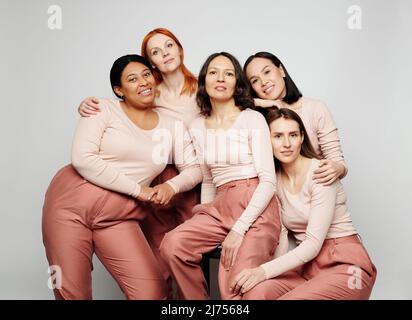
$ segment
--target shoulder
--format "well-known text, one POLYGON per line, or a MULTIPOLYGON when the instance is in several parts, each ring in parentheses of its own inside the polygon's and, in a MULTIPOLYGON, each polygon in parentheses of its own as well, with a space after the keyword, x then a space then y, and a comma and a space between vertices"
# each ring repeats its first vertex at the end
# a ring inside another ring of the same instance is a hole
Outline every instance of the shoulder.
POLYGON ((307 97, 302 97, 302 104, 303 106, 307 106, 316 109, 326 109, 328 108, 325 102, 321 100, 307 97))
POLYGON ((325 102, 322 101, 317 99, 302 97, 302 106, 308 110, 306 111, 308 111, 315 114, 320 114, 329 113, 329 110, 325 102))
POLYGON ((259 112, 255 110, 248 108, 242 111, 243 120, 249 123, 253 122, 254 123, 258 122, 259 123, 266 123, 265 117, 259 112))
POLYGON ((118 100, 105 98, 99 98, 99 103, 101 110, 101 112, 111 113, 117 110, 119 110, 120 106, 120 104, 118 100))
POLYGON ((311 162, 309 167, 309 171, 307 177, 307 182, 306 182, 312 194, 312 196, 316 195, 320 196, 325 195, 332 195, 330 196, 336 195, 337 190, 337 186, 338 186, 340 182, 339 178, 330 185, 325 186, 322 184, 316 183, 313 179, 314 171, 319 167, 320 161, 321 160, 315 159, 311 159, 311 162))

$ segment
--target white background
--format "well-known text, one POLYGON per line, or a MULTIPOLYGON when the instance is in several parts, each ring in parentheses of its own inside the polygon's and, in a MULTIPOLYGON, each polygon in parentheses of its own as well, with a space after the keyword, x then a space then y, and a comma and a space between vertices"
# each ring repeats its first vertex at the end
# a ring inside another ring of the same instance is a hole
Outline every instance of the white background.
MULTIPOLYGON (((130 0, 106 1, 44 1, 0 0, 0 86, 1 90, 0 161, 1 178, 0 185, 0 299, 52 299, 52 292, 47 288, 48 268, 41 236, 41 218, 44 193, 54 173, 69 161, 71 142, 78 118, 77 107, 82 98, 92 95, 111 97, 109 70, 114 60, 121 55, 140 52, 140 42, 148 31, 161 26, 171 29, 184 44, 186 65, 196 74, 207 56, 216 51, 227 51, 234 54, 242 64, 249 55, 262 50, 278 55, 305 96, 321 99, 327 103, 338 125, 349 173, 344 181, 354 222, 378 270, 377 282, 372 294, 372 299, 412 299, 411 207, 412 191, 410 121, 412 112, 410 99, 412 43, 412 2, 407 0, 338 0, 286 1, 278 0, 230 1, 215 0, 201 1, 134 1, 130 0), (48 29, 48 7, 54 3, 62 8, 62 30, 48 29), (348 29, 348 7, 358 4, 362 10, 362 30, 348 29)), ((96 259, 93 283, 94 299, 124 299, 116 284, 96 259)))

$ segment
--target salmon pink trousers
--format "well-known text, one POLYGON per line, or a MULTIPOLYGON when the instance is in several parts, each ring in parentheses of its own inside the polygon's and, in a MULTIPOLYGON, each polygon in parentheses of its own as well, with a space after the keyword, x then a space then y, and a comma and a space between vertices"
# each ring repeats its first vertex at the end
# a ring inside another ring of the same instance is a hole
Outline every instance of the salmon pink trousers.
MULTIPOLYGON (((166 234, 160 246, 160 252, 178 286, 178 294, 181 299, 209 299, 207 284, 201 268, 202 255, 211 251, 223 242, 234 224, 246 208, 259 182, 258 178, 242 180, 232 181, 218 187, 216 196, 213 203, 195 206, 193 210, 193 217, 166 234)), ((272 259, 275 250, 278 244, 281 226, 277 199, 274 195, 266 208, 258 217, 246 233, 237 254, 234 264, 229 270, 225 270, 223 266, 219 264, 218 282, 222 299, 241 299, 241 296, 232 294, 229 287, 232 280, 242 269, 255 267, 272 259)))
POLYGON ((365 300, 369 298, 377 276, 377 271, 368 254, 357 234, 338 238, 326 239, 317 257, 303 265, 279 276, 262 282, 257 285, 244 295, 243 299, 260 300, 365 300))
POLYGON ((50 266, 58 267, 60 271, 58 285, 53 288, 56 299, 92 299, 92 257, 94 252, 119 285, 128 299, 167 299, 167 289, 157 261, 139 225, 139 221, 146 216, 148 209, 145 204, 130 197, 104 189, 90 183, 81 177, 72 166, 68 165, 59 171, 54 177, 46 193, 43 209, 42 229, 47 258, 50 266))
MULTIPOLYGON (((200 185, 192 190, 175 195, 168 206, 161 206, 145 203, 124 195, 101 188, 83 179, 72 166, 68 165, 60 170, 53 178, 46 193, 43 209, 42 231, 46 253, 50 266, 59 267, 62 275, 61 288, 54 288, 55 299, 92 299, 91 279, 92 265, 92 256, 94 252, 117 282, 128 299, 159 299, 172 298, 172 286, 169 271, 159 254, 159 246, 163 238, 164 234, 191 217, 193 207, 200 202, 200 185)), ((165 182, 179 173, 174 165, 167 165, 164 171, 152 181, 152 186, 165 182)))

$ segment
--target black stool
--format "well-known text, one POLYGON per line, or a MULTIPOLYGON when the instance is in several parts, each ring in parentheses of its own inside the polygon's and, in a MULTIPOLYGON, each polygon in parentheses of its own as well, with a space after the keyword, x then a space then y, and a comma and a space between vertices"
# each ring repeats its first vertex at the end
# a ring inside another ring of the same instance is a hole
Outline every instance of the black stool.
POLYGON ((202 268, 207 284, 209 293, 210 295, 210 259, 220 259, 221 252, 222 248, 220 244, 219 246, 210 252, 207 253, 203 255, 202 264, 202 268))

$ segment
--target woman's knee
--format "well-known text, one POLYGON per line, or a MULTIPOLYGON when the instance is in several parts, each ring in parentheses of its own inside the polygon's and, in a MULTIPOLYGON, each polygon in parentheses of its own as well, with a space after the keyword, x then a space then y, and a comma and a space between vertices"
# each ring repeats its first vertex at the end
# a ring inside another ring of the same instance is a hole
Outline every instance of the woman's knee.
POLYGON ((178 256, 182 250, 184 246, 184 241, 179 233, 180 232, 171 231, 167 233, 166 233, 159 247, 160 254, 162 258, 166 260, 166 261, 178 256))

